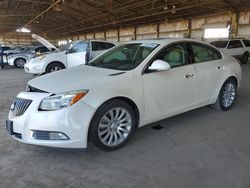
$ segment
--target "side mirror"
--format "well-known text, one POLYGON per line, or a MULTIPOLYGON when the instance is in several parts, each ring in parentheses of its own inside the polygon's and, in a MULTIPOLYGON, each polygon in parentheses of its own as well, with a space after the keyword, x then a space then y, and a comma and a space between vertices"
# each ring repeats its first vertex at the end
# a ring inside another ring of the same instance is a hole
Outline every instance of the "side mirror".
POLYGON ((166 71, 170 69, 171 67, 168 63, 162 60, 155 60, 152 64, 152 65, 147 68, 151 71, 166 71))
POLYGON ((65 52, 65 54, 69 54, 70 53, 70 49, 66 49, 65 52))

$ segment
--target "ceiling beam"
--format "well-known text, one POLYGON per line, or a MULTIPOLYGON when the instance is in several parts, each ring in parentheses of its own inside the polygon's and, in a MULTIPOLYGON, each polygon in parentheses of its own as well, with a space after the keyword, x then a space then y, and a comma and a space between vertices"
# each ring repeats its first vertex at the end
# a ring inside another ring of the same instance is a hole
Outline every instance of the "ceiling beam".
POLYGON ((25 24, 24 25, 23 27, 25 27, 29 25, 34 21, 39 18, 39 17, 43 15, 50 10, 55 6, 61 2, 63 0, 57 0, 53 3, 47 8, 39 14, 33 18, 25 24))

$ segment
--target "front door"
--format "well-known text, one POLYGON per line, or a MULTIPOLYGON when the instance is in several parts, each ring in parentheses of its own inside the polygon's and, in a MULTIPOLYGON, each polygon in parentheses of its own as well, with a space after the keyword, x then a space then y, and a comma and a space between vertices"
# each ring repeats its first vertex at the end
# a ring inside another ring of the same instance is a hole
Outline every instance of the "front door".
POLYGON ((86 58, 87 54, 88 45, 89 43, 87 42, 81 41, 71 48, 67 54, 67 63, 68 67, 71 67, 76 66, 82 64, 86 64, 87 56, 86 58))
POLYGON ((187 47, 185 43, 177 43, 169 46, 165 49, 158 55, 152 60, 162 60, 168 63, 171 67, 171 69, 167 71, 154 72, 150 72, 146 71, 143 75, 144 92, 145 104, 146 122, 152 122, 156 120, 163 119, 168 117, 185 111, 189 109, 193 106, 193 99, 195 78, 195 74, 192 63, 190 65, 189 56, 187 51, 187 47))

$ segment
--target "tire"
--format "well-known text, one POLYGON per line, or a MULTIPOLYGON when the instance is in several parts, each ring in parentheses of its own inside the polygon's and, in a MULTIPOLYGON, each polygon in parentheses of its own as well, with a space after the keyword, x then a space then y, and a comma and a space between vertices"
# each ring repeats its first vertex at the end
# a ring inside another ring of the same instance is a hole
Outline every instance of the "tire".
POLYGON ((14 66, 18 68, 24 68, 25 62, 26 64, 26 59, 22 58, 18 58, 14 60, 14 66))
POLYGON ((237 95, 237 84, 235 80, 231 78, 229 78, 223 85, 218 96, 216 103, 212 105, 213 108, 217 110, 224 111, 229 111, 227 110, 231 109, 235 102, 237 95))
POLYGON ((2 65, 0 66, 3 70, 4 69, 4 65, 2 65))
POLYGON ((91 124, 90 122, 89 137, 90 141, 92 141, 96 147, 104 151, 112 151, 121 148, 130 138, 133 134, 136 126, 136 119, 135 114, 133 110, 130 105, 125 102, 121 100, 113 100, 105 103, 98 109, 92 119, 91 124))
POLYGON ((46 71, 46 73, 54 72, 65 68, 65 67, 62 63, 56 62, 52 63, 51 63, 47 66, 46 71))
POLYGON ((249 54, 250 53, 246 52, 242 55, 241 60, 242 65, 243 64, 246 64, 248 62, 249 54))

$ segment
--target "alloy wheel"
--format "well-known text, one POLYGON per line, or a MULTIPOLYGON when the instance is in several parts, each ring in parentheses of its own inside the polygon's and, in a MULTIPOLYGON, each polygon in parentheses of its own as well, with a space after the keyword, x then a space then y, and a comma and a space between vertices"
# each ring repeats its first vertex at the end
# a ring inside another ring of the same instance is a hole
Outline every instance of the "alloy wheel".
POLYGON ((104 144, 108 146, 116 146, 124 142, 131 132, 132 126, 132 118, 129 112, 125 109, 120 107, 115 107, 117 108, 113 108, 106 113, 101 119, 98 128, 98 134, 100 141, 104 144))
POLYGON ((236 88, 234 84, 232 83, 228 83, 224 88, 222 95, 222 103, 224 107, 228 108, 232 106, 234 102, 236 95, 236 88))

